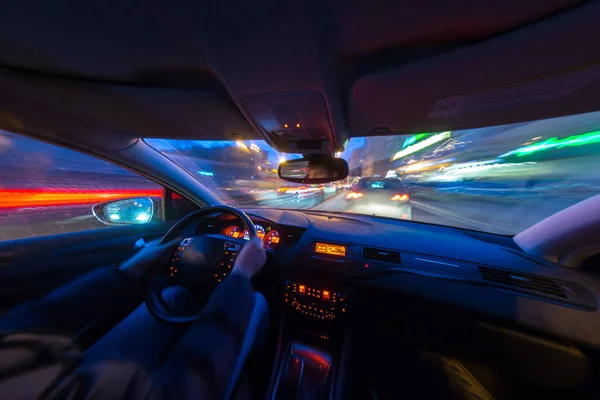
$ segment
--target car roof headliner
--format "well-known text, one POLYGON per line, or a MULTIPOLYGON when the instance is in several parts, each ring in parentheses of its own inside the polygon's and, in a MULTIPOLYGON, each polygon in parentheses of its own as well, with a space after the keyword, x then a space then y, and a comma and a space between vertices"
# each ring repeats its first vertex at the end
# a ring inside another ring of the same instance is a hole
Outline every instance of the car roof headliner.
POLYGON ((592 37, 600 37, 600 24, 595 23, 600 12, 599 3, 560 0, 510 1, 501 2, 422 0, 368 2, 359 0, 255 3, 223 1, 216 4, 159 2, 141 7, 135 3, 110 1, 98 3, 62 2, 17 3, 3 6, 0 22, 0 128, 44 137, 53 141, 98 149, 123 148, 139 137, 213 139, 268 138, 264 127, 243 100, 249 96, 276 93, 314 92, 323 97, 330 130, 326 135, 333 148, 339 148, 350 137, 389 132, 424 132, 492 125, 597 110, 593 94, 600 85, 593 72, 585 84, 558 96, 547 96, 524 103, 509 100, 505 105, 432 117, 431 111, 440 99, 540 80, 573 70, 597 65, 600 59, 592 37))

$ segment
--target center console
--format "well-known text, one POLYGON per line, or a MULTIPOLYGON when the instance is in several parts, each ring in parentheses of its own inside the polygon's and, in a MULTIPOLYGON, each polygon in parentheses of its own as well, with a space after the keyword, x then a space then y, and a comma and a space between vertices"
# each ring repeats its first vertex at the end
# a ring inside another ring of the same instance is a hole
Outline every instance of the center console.
POLYGON ((320 286, 313 287, 309 286, 305 283, 287 280, 285 283, 285 303, 290 305, 292 310, 306 316, 321 320, 334 320, 340 317, 340 314, 347 312, 347 297, 346 292, 334 291, 329 288, 320 286))
POLYGON ((272 400, 292 399, 299 400, 314 400, 340 398, 340 394, 336 394, 336 387, 343 374, 343 362, 347 333, 344 328, 349 311, 348 291, 341 287, 334 287, 319 280, 291 280, 285 280, 283 290, 284 320, 278 368, 272 390, 272 400))

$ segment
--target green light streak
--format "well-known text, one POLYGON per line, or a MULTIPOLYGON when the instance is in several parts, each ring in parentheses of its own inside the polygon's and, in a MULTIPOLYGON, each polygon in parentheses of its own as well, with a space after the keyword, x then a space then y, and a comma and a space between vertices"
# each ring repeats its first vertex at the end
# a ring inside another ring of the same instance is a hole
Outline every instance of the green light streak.
POLYGON ((402 146, 403 149, 410 145, 415 143, 416 141, 416 135, 411 135, 411 136, 405 139, 402 146))
POLYGON ((406 139, 404 141, 402 147, 403 149, 410 145, 414 144, 418 141, 423 139, 430 135, 428 134, 430 133, 421 133, 423 134, 418 134, 412 135, 406 139))
POLYGON ((556 137, 550 138, 542 142, 526 146, 521 147, 501 155, 500 157, 504 157, 512 155, 521 156, 529 155, 535 153, 552 149, 560 149, 566 147, 574 147, 597 143, 600 143, 600 131, 595 131, 577 135, 575 135, 560 139, 556 137))
POLYGON ((450 130, 429 137, 426 139, 409 146, 398 152, 392 157, 391 161, 394 161, 398 159, 418 151, 449 138, 450 138, 451 134, 450 130))

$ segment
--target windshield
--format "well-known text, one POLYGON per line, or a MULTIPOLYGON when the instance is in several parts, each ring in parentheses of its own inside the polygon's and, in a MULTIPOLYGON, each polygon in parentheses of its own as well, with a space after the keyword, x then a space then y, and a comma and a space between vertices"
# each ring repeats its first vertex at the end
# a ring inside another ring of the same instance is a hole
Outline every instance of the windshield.
POLYGON ((573 204, 597 194, 600 187, 600 112, 560 118, 468 130, 352 138, 339 156, 346 159, 350 167, 350 176, 342 181, 321 185, 296 185, 280 180, 277 175, 277 165, 283 160, 301 156, 279 153, 263 141, 199 141, 146 139, 149 144, 177 163, 226 201, 235 201, 240 207, 271 207, 361 213, 459 227, 494 233, 514 235, 547 217, 573 204))

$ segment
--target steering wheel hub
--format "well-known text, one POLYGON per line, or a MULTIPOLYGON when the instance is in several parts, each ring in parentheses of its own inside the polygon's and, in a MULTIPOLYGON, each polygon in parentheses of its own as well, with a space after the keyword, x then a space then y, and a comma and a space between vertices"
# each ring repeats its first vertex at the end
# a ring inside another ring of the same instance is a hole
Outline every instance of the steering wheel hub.
MULTIPOLYGON (((165 288, 175 286, 183 287, 192 294, 195 298, 206 299, 217 285, 231 273, 237 256, 247 240, 241 238, 237 239, 219 233, 198 235, 182 239, 172 256, 168 266, 160 265, 149 269, 146 288, 146 303, 149 310, 158 320, 167 323, 189 323, 198 318, 198 313, 194 313, 182 315, 166 303, 162 295, 165 288)), ((250 239, 256 236, 256 230, 254 224, 246 214, 240 210, 229 206, 213 206, 191 213, 176 223, 165 235, 161 240, 161 244, 180 238, 185 229, 208 215, 219 213, 230 214, 240 219, 244 225, 250 239)))

